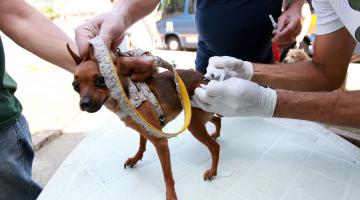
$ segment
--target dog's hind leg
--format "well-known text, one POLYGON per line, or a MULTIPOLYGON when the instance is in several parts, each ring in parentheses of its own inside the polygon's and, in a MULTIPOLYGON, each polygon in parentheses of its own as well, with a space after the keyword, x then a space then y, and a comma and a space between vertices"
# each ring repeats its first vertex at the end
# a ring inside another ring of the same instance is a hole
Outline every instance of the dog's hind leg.
POLYGON ((124 164, 124 168, 128 167, 133 168, 133 167, 138 161, 142 159, 143 155, 143 154, 146 150, 146 143, 147 141, 145 137, 141 135, 140 134, 140 139, 139 148, 136 154, 132 157, 127 159, 127 160, 124 164))
POLYGON ((211 122, 215 125, 215 129, 217 130, 213 131, 215 132, 211 134, 211 136, 215 141, 219 136, 220 138, 221 122, 221 118, 217 116, 213 116, 210 121, 211 122))
POLYGON ((205 126, 206 122, 211 119, 212 115, 211 113, 207 113, 199 109, 193 107, 192 112, 193 110, 191 122, 188 128, 188 129, 196 139, 206 146, 209 150, 211 154, 212 160, 211 168, 207 170, 204 174, 204 180, 210 180, 215 176, 217 175, 217 170, 219 158, 220 148, 220 146, 208 133, 205 126))

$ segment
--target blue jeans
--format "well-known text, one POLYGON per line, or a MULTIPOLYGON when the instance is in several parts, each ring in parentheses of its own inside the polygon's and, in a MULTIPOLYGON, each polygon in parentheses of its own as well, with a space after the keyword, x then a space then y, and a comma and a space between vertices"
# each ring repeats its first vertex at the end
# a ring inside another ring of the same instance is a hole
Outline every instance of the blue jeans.
POLYGON ((22 115, 12 126, 6 129, 0 129, 0 200, 31 200, 36 199, 42 190, 40 186, 32 180, 31 176, 32 166, 32 162, 34 157, 34 153, 32 147, 31 136, 27 121, 22 115))

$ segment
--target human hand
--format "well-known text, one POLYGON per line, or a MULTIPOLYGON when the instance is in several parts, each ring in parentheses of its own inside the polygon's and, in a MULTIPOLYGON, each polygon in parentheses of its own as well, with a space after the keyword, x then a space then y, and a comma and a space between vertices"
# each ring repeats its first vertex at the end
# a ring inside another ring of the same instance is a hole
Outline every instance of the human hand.
POLYGON ((201 87, 196 88, 192 100, 193 107, 198 107, 208 112, 213 112, 225 116, 251 116, 272 117, 276 106, 277 94, 275 90, 260 86, 253 82, 237 78, 231 78, 224 81, 219 81, 213 80, 208 83, 208 85, 201 85, 201 87))
POLYGON ((221 74, 225 74, 224 80, 225 79, 227 79, 231 77, 236 77, 248 80, 252 80, 251 79, 253 75, 253 67, 251 63, 249 62, 240 60, 233 57, 225 56, 220 57, 218 56, 214 56, 209 59, 209 63, 207 67, 207 72, 204 76, 208 79, 215 79, 219 78, 221 74))
POLYGON ((130 76, 130 78, 134 81, 142 81, 147 79, 151 77, 153 73, 153 63, 155 58, 152 56, 142 56, 140 57, 119 57, 115 64, 120 67, 118 67, 118 71, 124 76, 130 76))
POLYGON ((296 40, 296 36, 300 34, 302 26, 301 21, 301 14, 299 10, 290 8, 288 10, 284 11, 280 17, 278 19, 278 29, 273 31, 274 35, 272 42, 273 42, 279 45, 280 48, 285 48, 289 46, 295 42, 296 40))
POLYGON ((89 52, 90 48, 89 40, 95 36, 99 35, 101 39, 105 42, 106 46, 113 51, 118 47, 123 39, 125 30, 126 30, 126 25, 124 20, 114 8, 108 12, 101 14, 90 19, 75 29, 75 38, 79 51, 80 56, 83 57, 89 52))

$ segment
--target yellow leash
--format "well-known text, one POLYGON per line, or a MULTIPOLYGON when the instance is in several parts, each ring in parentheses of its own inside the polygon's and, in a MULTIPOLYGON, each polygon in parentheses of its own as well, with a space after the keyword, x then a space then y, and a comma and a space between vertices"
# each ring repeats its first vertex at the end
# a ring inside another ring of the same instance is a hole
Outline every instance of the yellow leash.
MULTIPOLYGON (((135 116, 131 116, 134 121, 139 123, 152 134, 159 137, 165 137, 170 138, 176 136, 185 131, 188 127, 190 123, 191 119, 191 105, 189 96, 186 87, 184 83, 173 66, 172 70, 175 77, 174 82, 175 80, 175 85, 179 85, 179 96, 181 100, 184 111, 184 123, 181 129, 174 133, 167 133, 160 130, 155 127, 151 124, 138 112, 129 99, 126 95, 124 88, 118 76, 117 70, 115 66, 112 61, 110 54, 102 40, 100 38, 96 37, 89 42, 92 43, 95 50, 95 56, 99 63, 100 68, 107 66, 111 66, 112 73, 115 74, 117 86, 119 87, 122 94, 121 95, 126 102, 126 104, 130 107, 131 111, 135 114, 135 116), (135 120, 134 117, 136 117, 140 120, 135 120), (106 48, 106 54, 103 53, 106 48), (107 58, 102 57, 105 55, 107 58)), ((106 82, 107 77, 104 76, 106 82)), ((120 100, 114 97, 115 99, 120 100)), ((111 89, 110 87, 107 88, 111 89)))

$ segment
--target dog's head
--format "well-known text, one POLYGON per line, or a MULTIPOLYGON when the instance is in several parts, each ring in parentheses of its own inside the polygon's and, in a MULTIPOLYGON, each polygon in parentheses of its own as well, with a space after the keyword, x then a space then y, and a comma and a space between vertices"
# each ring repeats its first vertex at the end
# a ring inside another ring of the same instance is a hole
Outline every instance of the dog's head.
POLYGON ((285 58, 283 62, 286 63, 292 63, 299 62, 305 60, 309 60, 311 59, 303 49, 290 49, 285 58))
POLYGON ((74 80, 72 84, 75 91, 79 93, 80 97, 80 103, 79 103, 81 110, 86 111, 92 113, 98 111, 107 100, 110 95, 110 90, 106 87, 104 77, 101 75, 98 64, 93 57, 90 52, 85 58, 81 58, 72 51, 68 44, 67 46, 68 50, 78 66, 74 69, 74 80))

